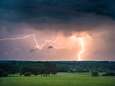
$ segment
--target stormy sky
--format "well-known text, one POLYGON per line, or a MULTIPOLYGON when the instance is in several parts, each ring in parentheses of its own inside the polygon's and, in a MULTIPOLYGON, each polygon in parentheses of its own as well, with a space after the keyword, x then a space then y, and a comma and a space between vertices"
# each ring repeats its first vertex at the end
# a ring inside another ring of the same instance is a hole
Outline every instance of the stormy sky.
POLYGON ((42 50, 35 50, 31 52, 32 49, 34 48, 35 44, 32 37, 26 39, 16 40, 6 40, 4 41, 0 40, 0 60, 76 60, 81 48, 80 47, 79 41, 78 41, 74 43, 69 40, 69 39, 73 34, 77 37, 81 37, 85 38, 85 51, 82 56, 83 61, 84 60, 115 60, 115 45, 114 47, 115 41, 115 28, 114 30, 115 24, 115 1, 113 0, 0 0, 0 39, 7 38, 11 38, 22 37, 26 35, 33 34, 35 34, 37 40, 40 45, 43 44, 45 40, 56 40, 56 42, 52 44, 49 43, 44 46, 42 50), (48 50, 48 46, 53 46, 53 48, 49 49, 48 50), (86 38, 86 34, 90 36, 90 38, 86 38))

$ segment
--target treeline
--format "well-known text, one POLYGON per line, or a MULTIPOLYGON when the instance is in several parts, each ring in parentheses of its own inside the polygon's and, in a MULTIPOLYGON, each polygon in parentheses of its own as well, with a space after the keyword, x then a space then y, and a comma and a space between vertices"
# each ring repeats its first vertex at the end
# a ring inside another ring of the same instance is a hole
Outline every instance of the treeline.
POLYGON ((51 74, 55 75, 58 71, 57 72, 56 64, 48 62, 44 62, 44 63, 37 65, 38 64, 26 66, 24 68, 23 64, 19 70, 20 74, 21 75, 25 75, 26 76, 30 74, 36 75, 47 76, 50 74, 51 74))
POLYGON ((0 73, 1 75, 0 76, 7 76, 9 74, 14 74, 19 73, 21 75, 28 76, 32 75, 36 75, 47 76, 51 74, 55 75, 58 71, 55 63, 45 62, 19 62, 12 61, 8 62, 0 62, 0 73))
POLYGON ((59 72, 73 72, 71 73, 78 72, 86 72, 94 71, 94 73, 92 72, 92 74, 96 75, 95 71, 98 72, 105 72, 105 74, 106 76, 109 72, 109 74, 113 74, 114 76, 115 70, 115 62, 103 61, 82 61, 84 62, 80 61, 82 62, 70 61, 54 61, 42 62, 38 61, 40 62, 24 61, 0 61, 0 76, 7 76, 9 74, 14 74, 19 73, 21 75, 29 76, 33 74, 34 75, 48 76, 48 75, 52 74, 54 75, 59 72))

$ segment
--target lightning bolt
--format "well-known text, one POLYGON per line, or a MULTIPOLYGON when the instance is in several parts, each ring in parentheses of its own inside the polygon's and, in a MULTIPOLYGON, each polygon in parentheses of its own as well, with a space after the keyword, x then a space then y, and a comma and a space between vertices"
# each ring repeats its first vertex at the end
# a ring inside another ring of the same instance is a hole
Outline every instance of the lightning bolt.
POLYGON ((44 43, 43 43, 40 45, 39 45, 35 34, 33 34, 32 37, 35 44, 36 48, 41 50, 41 48, 42 50, 45 45, 50 43, 51 44, 56 42, 56 40, 52 41, 54 40, 45 40, 44 43))
POLYGON ((13 40, 19 40, 26 39, 32 37, 33 40, 35 44, 35 48, 40 50, 43 49, 44 46, 49 43, 55 43, 56 40, 52 41, 54 40, 45 40, 45 42, 40 45, 38 43, 37 38, 35 34, 30 34, 28 35, 19 37, 7 38, 1 38, 0 41, 13 40))
POLYGON ((73 41, 77 43, 78 41, 80 45, 80 50, 78 54, 77 55, 77 60, 79 61, 83 60, 81 59, 82 57, 82 55, 85 51, 85 45, 84 38, 82 37, 78 37, 78 38, 74 35, 70 37, 73 41))
POLYGON ((31 36, 29 35, 25 35, 27 36, 19 37, 7 38, 1 38, 0 41, 12 40, 16 40, 25 39, 31 36))
POLYGON ((85 51, 85 48, 84 39, 80 37, 81 38, 78 38, 80 45, 80 52, 78 54, 78 61, 79 61, 83 60, 81 59, 82 55, 85 51))

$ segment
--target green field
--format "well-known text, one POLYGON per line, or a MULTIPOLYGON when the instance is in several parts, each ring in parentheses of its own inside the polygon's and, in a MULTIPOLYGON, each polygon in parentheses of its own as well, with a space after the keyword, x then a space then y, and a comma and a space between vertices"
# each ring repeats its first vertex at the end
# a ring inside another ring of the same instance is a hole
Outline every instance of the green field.
POLYGON ((36 76, 25 77, 23 76, 14 76, 4 77, 0 78, 0 86, 115 86, 115 77, 101 77, 103 76, 93 77, 91 76, 87 73, 72 73, 74 74, 70 73, 60 73, 54 76, 53 75, 51 76, 46 77, 36 76))

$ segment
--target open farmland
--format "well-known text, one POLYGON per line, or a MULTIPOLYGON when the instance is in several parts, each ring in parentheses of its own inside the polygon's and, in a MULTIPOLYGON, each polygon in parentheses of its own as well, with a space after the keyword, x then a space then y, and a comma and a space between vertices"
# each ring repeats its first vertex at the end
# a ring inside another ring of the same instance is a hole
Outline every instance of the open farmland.
POLYGON ((115 86, 115 77, 105 77, 101 76, 95 77, 89 75, 91 74, 87 73, 58 73, 57 75, 53 75, 46 77, 42 77, 38 75, 39 76, 26 76, 12 75, 8 77, 1 77, 0 80, 0 86, 115 86))

